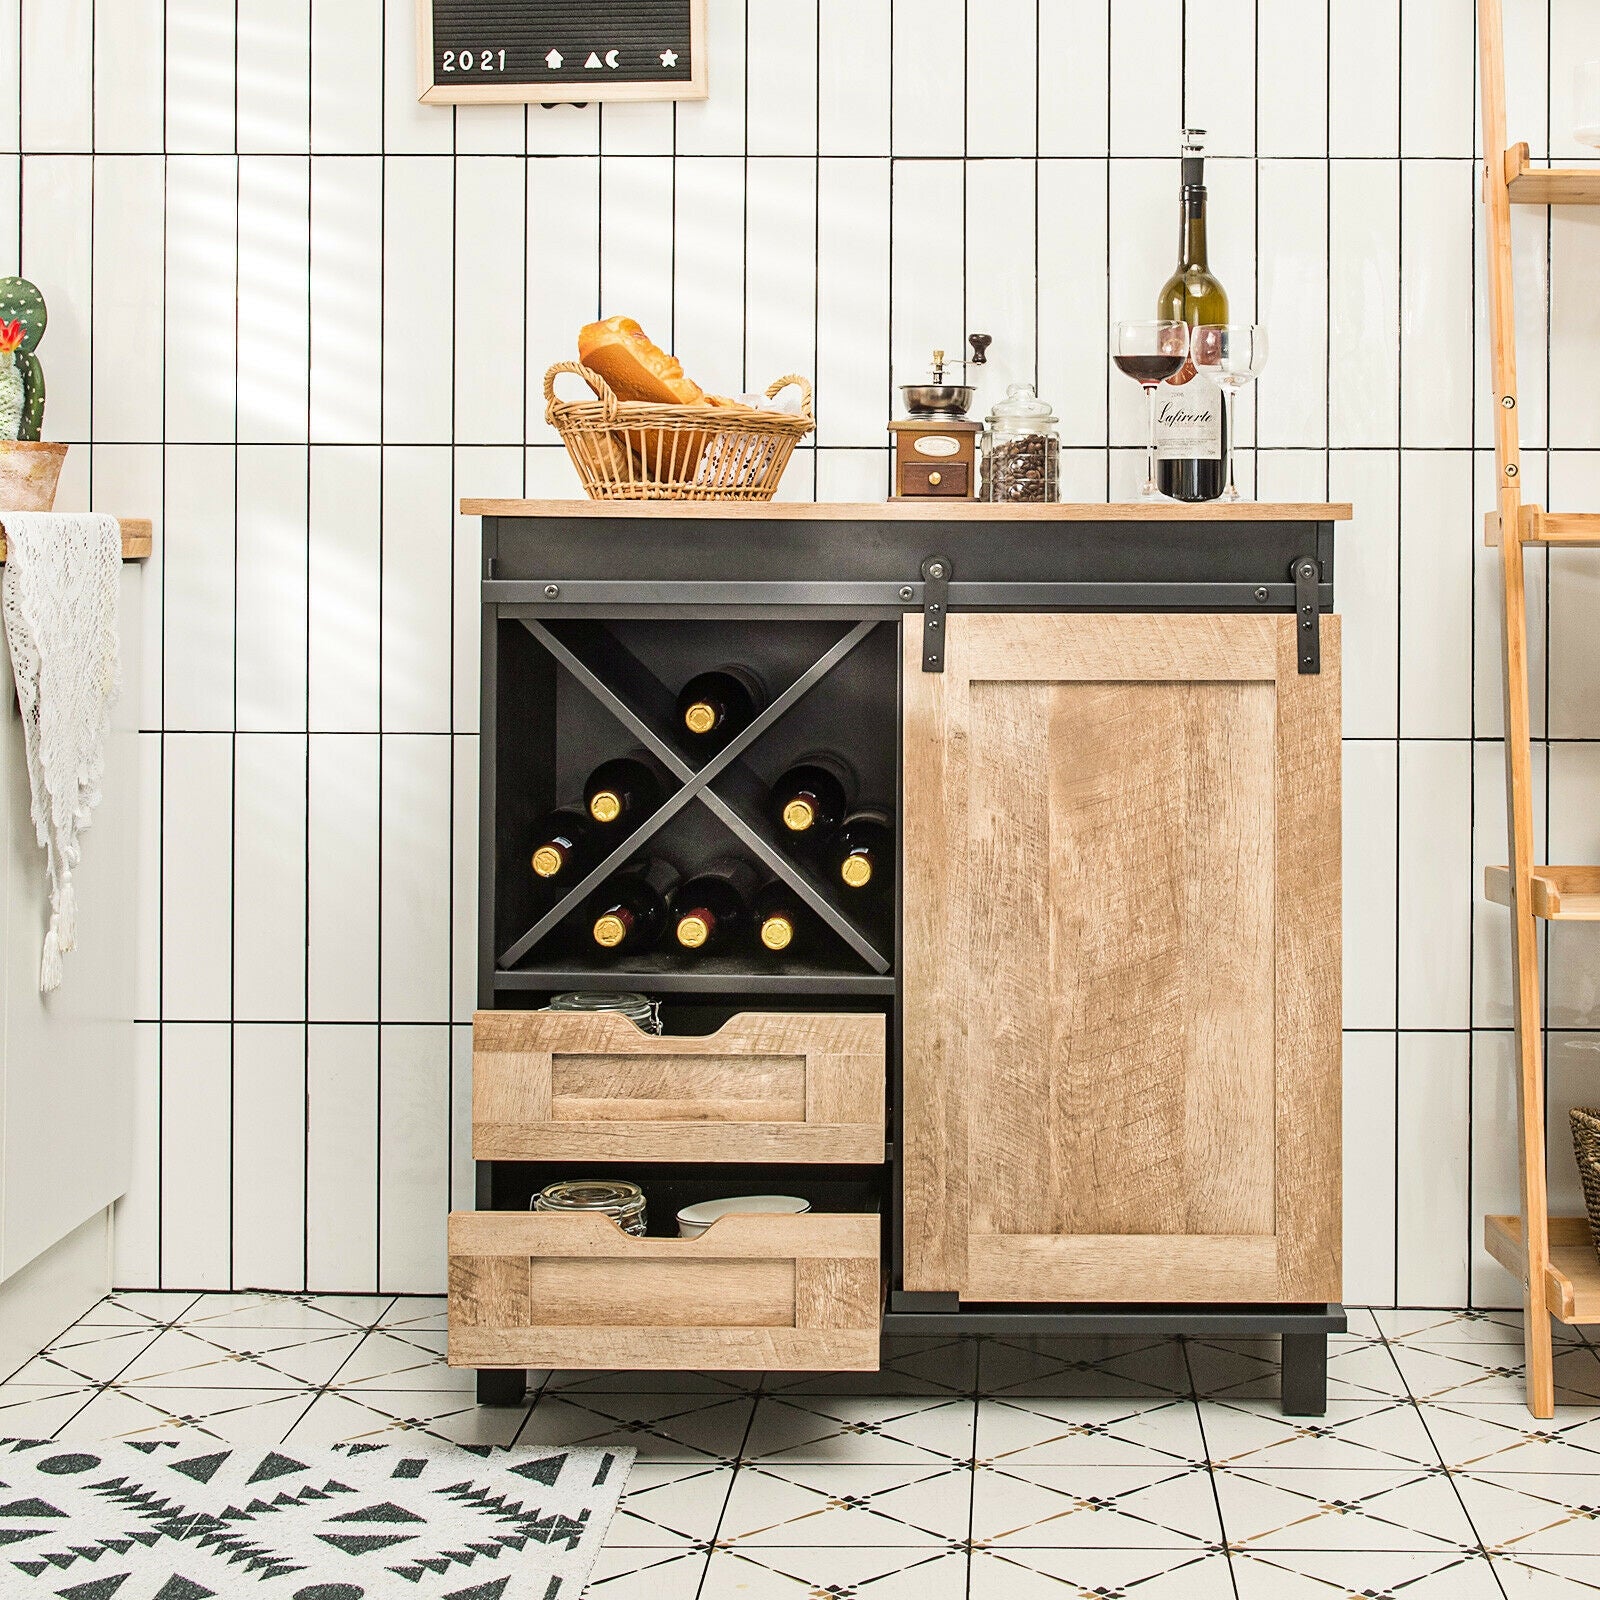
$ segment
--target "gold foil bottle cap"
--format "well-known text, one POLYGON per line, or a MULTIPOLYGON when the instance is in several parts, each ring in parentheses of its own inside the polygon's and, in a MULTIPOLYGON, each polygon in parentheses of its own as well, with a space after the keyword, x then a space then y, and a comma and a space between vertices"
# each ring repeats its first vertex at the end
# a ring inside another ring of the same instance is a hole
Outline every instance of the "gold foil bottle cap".
POLYGON ((791 831, 800 832, 809 830, 815 824, 815 810, 811 803, 805 799, 797 798, 788 802, 783 808, 782 819, 786 827, 791 831))
POLYGON ((546 844, 539 847, 534 853, 532 859, 532 866, 534 873, 542 878, 550 878, 559 873, 564 863, 564 853, 553 844, 546 844))
POLYGON ((612 791, 603 790, 596 793, 592 799, 589 808, 591 816, 598 822, 609 823, 616 821, 622 813, 622 804, 619 796, 612 791))
POLYGON ((606 948, 615 948, 625 939, 627 930, 622 918, 615 914, 608 913, 597 919, 593 927, 593 937, 598 944, 606 948))
POLYGON ((870 859, 862 855, 849 855, 841 865, 841 877, 847 886, 857 889, 866 887, 872 878, 873 870, 870 859))
POLYGON ((681 918, 677 924, 676 935, 679 943, 686 948, 697 949, 706 944, 710 934, 710 919, 706 912, 695 912, 681 918))
POLYGON ((699 735, 707 734, 715 728, 717 719, 714 708, 703 702, 696 702, 685 711, 685 722, 690 731, 699 735))
POLYGON ((766 948, 777 951, 787 948, 793 940, 793 925, 789 918, 776 914, 764 919, 760 932, 761 941, 766 948))

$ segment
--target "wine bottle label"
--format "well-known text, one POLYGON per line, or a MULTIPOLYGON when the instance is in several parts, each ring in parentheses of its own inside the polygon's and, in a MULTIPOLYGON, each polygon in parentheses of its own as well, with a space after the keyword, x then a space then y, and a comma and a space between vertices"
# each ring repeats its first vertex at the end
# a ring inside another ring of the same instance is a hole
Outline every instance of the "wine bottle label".
POLYGON ((1222 457, 1223 402, 1220 390, 1196 374, 1183 384, 1169 382, 1158 387, 1156 399, 1156 453, 1159 460, 1190 459, 1216 460, 1222 457))

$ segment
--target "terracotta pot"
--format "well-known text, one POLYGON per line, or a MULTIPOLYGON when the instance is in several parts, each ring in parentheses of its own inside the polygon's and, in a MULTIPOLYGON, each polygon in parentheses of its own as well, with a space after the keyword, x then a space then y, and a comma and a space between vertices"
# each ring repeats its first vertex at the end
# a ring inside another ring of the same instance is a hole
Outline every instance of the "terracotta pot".
POLYGON ((0 441, 0 511, 48 511, 52 509, 63 464, 69 447, 65 443, 26 441, 0 441))

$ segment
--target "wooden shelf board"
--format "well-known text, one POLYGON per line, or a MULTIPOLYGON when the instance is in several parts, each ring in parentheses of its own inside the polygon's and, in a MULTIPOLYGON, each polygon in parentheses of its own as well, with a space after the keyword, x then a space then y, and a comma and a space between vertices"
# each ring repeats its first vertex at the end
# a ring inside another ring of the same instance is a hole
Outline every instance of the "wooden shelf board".
MULTIPOLYGON (((1534 503, 1521 506, 1519 544, 1555 548, 1600 548, 1600 513, 1550 513, 1534 503)), ((1490 512, 1485 515, 1484 544, 1496 548, 1501 542, 1501 520, 1498 512, 1490 512)))
MULTIPOLYGON (((1556 1216, 1549 1217, 1550 1262, 1545 1275, 1551 1315, 1566 1324, 1600 1324, 1600 1255, 1596 1252, 1587 1218, 1556 1216)), ((1522 1217, 1487 1215, 1484 1224, 1485 1245, 1491 1255, 1521 1280, 1526 1275, 1522 1217)))
POLYGON ((1195 506, 1164 500, 1153 503, 1064 503, 1044 505, 1006 505, 919 499, 858 503, 769 502, 765 503, 493 499, 465 497, 459 505, 463 515, 508 518, 588 518, 750 520, 926 521, 984 523, 1013 520, 1068 523, 1117 521, 1205 523, 1347 521, 1353 516, 1350 503, 1209 502, 1195 506))
POLYGON ((1517 150, 1524 153, 1509 176, 1510 198, 1514 203, 1536 205, 1600 205, 1600 168, 1556 168, 1538 167, 1527 164, 1525 146, 1517 146, 1507 153, 1509 168, 1517 150))
MULTIPOLYGON (((1538 865, 1532 871, 1532 907, 1534 916, 1546 920, 1579 921, 1600 921, 1600 866, 1580 865, 1538 865)), ((1504 866, 1491 866, 1485 869, 1485 895, 1491 902, 1510 905, 1510 870, 1504 866)))
MULTIPOLYGON (((148 559, 152 555, 153 539, 153 525, 151 520, 146 518, 120 518, 123 560, 135 561, 148 559)), ((3 532, 4 513, 0 511, 0 563, 6 559, 6 545, 3 532)))

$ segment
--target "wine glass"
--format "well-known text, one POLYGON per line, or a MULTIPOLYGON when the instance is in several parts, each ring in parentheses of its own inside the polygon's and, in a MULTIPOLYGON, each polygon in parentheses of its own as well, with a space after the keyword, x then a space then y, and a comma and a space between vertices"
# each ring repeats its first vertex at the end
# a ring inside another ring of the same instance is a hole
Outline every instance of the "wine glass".
POLYGON ((1158 493, 1155 477, 1155 397, 1160 384, 1180 371, 1189 355, 1189 329, 1182 320, 1120 321, 1113 328, 1112 359, 1118 369, 1138 382, 1145 390, 1148 406, 1147 474, 1141 493, 1142 498, 1152 498, 1158 493))
POLYGON ((1235 480, 1234 402, 1237 392, 1255 380, 1264 368, 1267 357, 1267 339, 1265 329, 1259 325, 1239 324, 1203 324, 1195 327, 1191 341, 1191 353, 1197 371, 1222 390, 1225 404, 1228 442, 1228 482, 1223 498, 1234 503, 1241 498, 1235 480))

